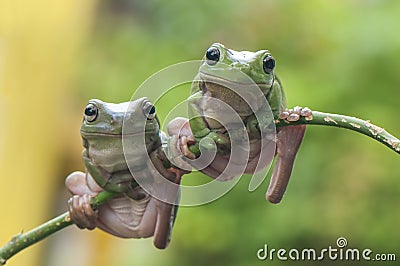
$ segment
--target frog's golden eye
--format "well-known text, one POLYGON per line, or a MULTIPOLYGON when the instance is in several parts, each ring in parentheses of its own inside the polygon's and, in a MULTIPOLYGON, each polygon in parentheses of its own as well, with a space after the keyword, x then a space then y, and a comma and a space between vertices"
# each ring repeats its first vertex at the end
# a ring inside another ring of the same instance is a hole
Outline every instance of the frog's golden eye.
POLYGON ((144 106, 143 105, 143 110, 144 114, 147 118, 148 119, 153 119, 156 115, 156 109, 154 105, 149 102, 146 102, 144 106))
POLYGON ((275 66, 275 61, 272 55, 268 54, 268 56, 267 54, 263 60, 263 69, 266 74, 270 74, 272 73, 275 66))
POLYGON ((219 61, 220 57, 220 52, 218 48, 214 47, 210 47, 206 52, 206 63, 211 66, 216 64, 219 61))
POLYGON ((97 117, 98 113, 98 109, 97 106, 91 103, 89 103, 86 107, 84 112, 85 116, 85 120, 89 122, 93 122, 97 117))

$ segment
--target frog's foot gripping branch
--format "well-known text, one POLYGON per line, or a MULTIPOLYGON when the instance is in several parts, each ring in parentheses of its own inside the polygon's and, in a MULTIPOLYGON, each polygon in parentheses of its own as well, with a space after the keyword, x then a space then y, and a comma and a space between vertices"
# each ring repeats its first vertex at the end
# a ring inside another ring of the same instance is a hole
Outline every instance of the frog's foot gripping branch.
POLYGON ((91 206, 91 197, 88 193, 83 195, 73 195, 68 201, 67 205, 70 217, 73 222, 81 229, 85 229, 92 230, 96 228, 96 223, 98 216, 98 210, 94 210, 91 206))
POLYGON ((316 125, 329 126, 348 129, 362 134, 376 140, 397 153, 400 154, 400 140, 379 126, 373 124, 368 120, 364 120, 354 117, 339 114, 316 111, 312 111, 307 108, 296 107, 290 110, 286 110, 280 114, 275 121, 276 128, 279 128, 289 126, 294 126, 303 124, 308 125, 316 125))
MULTIPOLYGON (((73 223, 77 225, 80 229, 87 229, 91 230, 97 227, 104 231, 121 238, 145 238, 154 236, 154 246, 160 249, 164 249, 169 245, 171 233, 177 212, 177 206, 169 203, 162 202, 146 192, 139 186, 133 187, 125 193, 119 193, 118 196, 95 209, 91 207, 91 199, 102 189, 96 185, 94 180, 89 173, 75 172, 68 176, 66 180, 66 186, 73 195, 68 201, 68 206, 69 216, 73 223), (95 184, 95 190, 90 186, 95 184)), ((172 167, 164 170, 170 172, 168 178, 179 184, 182 175, 189 172, 172 167)), ((179 191, 177 190, 176 194, 179 199, 179 191)))
POLYGON ((187 162, 186 158, 192 160, 196 159, 196 154, 189 150, 189 146, 195 144, 196 140, 190 128, 188 119, 180 117, 177 117, 171 121, 168 125, 168 133, 170 137, 167 144, 164 148, 165 153, 172 164, 182 169, 190 170, 193 167, 187 162))
MULTIPOLYGON (((266 196, 267 200, 275 204, 280 202, 286 190, 290 177, 296 156, 305 132, 305 125, 298 125, 296 126, 279 128, 277 131, 277 137, 276 152, 277 160, 266 196)), ((169 154, 172 155, 171 161, 180 167, 184 164, 188 164, 186 157, 190 159, 195 159, 196 157, 189 149, 195 140, 193 136, 187 119, 183 118, 176 118, 169 123, 168 128, 168 132, 171 136, 171 140, 168 149, 169 154)), ((206 168, 202 168, 200 171, 213 178, 218 178, 219 180, 227 180, 231 178, 221 179, 220 176, 228 163, 229 157, 222 157, 217 155, 211 163, 206 168)), ((311 111, 307 108, 294 108, 296 109, 286 111, 285 116, 292 120, 301 116, 306 117, 311 116, 311 111)), ((254 173, 255 169, 250 171, 245 173, 254 173)))
POLYGON ((313 119, 312 112, 308 107, 305 107, 303 108, 299 106, 297 106, 292 109, 287 109, 279 114, 279 118, 285 120, 289 121, 287 122, 292 122, 299 121, 302 116, 303 118, 304 116, 305 120, 309 121, 313 119))

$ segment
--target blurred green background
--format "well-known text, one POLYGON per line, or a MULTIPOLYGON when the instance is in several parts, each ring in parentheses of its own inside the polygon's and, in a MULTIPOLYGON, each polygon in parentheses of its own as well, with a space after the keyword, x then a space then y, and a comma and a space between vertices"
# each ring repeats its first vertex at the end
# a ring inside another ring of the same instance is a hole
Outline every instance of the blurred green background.
MULTIPOLYGON (((53 3, 47 0, 42 6, 26 1, 6 1, 0 4, 0 106, 3 116, 0 138, 0 165, 4 175, 0 177, 2 217, 0 223, 0 245, 22 229, 29 229, 65 210, 65 201, 68 196, 63 187, 63 180, 71 171, 84 169, 80 157, 81 146, 79 130, 83 109, 88 99, 97 98, 110 102, 127 101, 142 82, 155 72, 174 63, 201 58, 211 42, 220 42, 235 50, 270 50, 277 61, 276 71, 283 83, 289 106, 308 106, 313 110, 340 113, 371 120, 395 135, 400 136, 399 112, 400 58, 400 2, 371 0, 327 1, 323 0, 295 1, 230 0, 206 1, 115 0, 74 2, 64 0, 53 3)), ((300 151, 286 195, 279 205, 268 204, 264 197, 268 185, 267 180, 254 193, 247 192, 248 180, 244 179, 224 197, 205 206, 180 208, 170 246, 164 251, 155 250, 151 240, 122 240, 98 231, 88 232, 72 227, 17 255, 8 265, 287 265, 338 265, 341 261, 301 262, 258 261, 256 252, 266 244, 271 248, 299 249, 336 247, 336 238, 344 236, 352 248, 370 248, 375 253, 394 253, 400 261, 398 223, 400 215, 397 211, 400 202, 399 155, 365 136, 343 129, 309 126, 300 151)), ((168 112, 168 107, 157 106, 159 115, 168 112)), ((183 178, 196 178, 194 173, 183 178)))

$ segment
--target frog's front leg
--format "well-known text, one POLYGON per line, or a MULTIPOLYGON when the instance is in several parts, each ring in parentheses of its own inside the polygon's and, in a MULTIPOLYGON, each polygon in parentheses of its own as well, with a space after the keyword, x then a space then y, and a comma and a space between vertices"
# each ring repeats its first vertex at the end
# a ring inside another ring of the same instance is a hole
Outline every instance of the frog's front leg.
POLYGON ((68 206, 69 214, 71 219, 81 230, 86 228, 90 230, 94 229, 97 225, 96 220, 97 222, 98 215, 97 211, 93 210, 90 204, 90 199, 98 194, 102 190, 93 180, 88 173, 78 172, 74 172, 67 177, 65 182, 68 189, 73 195, 68 201, 68 206))
POLYGON ((96 211, 92 209, 90 201, 91 201, 91 197, 89 194, 85 194, 81 196, 79 195, 75 195, 71 197, 68 201, 68 207, 69 215, 71 219, 74 223, 76 225, 81 229, 86 229, 93 230, 97 225, 97 220, 98 216, 96 211))
MULTIPOLYGON (((228 153, 230 150, 230 142, 229 137, 222 133, 213 131, 212 130, 213 127, 208 124, 211 123, 218 123, 213 119, 206 116, 202 110, 205 109, 205 105, 207 104, 203 102, 211 96, 202 94, 204 93, 200 91, 188 97, 189 110, 189 114, 190 118, 189 121, 191 130, 193 134, 197 141, 194 145, 197 146, 197 150, 199 150, 198 145, 200 145, 199 139, 209 138, 213 140, 217 147, 217 152, 224 154, 228 153)), ((214 147, 213 143, 204 140, 201 144, 205 150, 214 150, 215 145, 214 147)))

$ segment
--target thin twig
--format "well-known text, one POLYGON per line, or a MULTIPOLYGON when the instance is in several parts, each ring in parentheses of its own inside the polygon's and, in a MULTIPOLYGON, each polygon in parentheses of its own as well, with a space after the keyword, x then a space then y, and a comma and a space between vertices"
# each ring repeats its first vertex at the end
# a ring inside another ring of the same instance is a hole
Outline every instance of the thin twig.
MULTIPOLYGON (((369 122, 369 120, 364 120, 357 118, 338 114, 334 114, 315 111, 313 111, 311 116, 307 117, 302 117, 297 121, 292 121, 290 122, 285 119, 281 119, 277 118, 275 121, 275 126, 278 127, 290 126, 303 124, 312 125, 316 125, 329 126, 348 129, 362 134, 372 138, 380 142, 395 152, 400 154, 400 140, 393 136, 383 129, 369 122)), ((200 154, 200 150, 197 142, 189 147, 189 149, 194 155, 199 156, 200 154)))
MULTIPOLYGON (((72 224, 68 211, 53 219, 48 221, 26 233, 20 233, 16 235, 8 242, 4 246, 0 248, 0 265, 4 265, 8 259, 15 255, 20 251, 36 243, 50 235, 72 224)), ((91 200, 91 204, 93 208, 96 208, 103 203, 108 200, 117 195, 118 194, 103 191, 91 200)))
POLYGON ((279 119, 275 120, 276 127, 304 124, 313 125, 319 125, 330 126, 352 130, 372 138, 380 142, 395 152, 400 154, 400 140, 390 134, 382 128, 377 126, 373 124, 368 120, 364 120, 357 118, 343 115, 312 111, 312 117, 309 121, 305 117, 301 117, 300 120, 294 122, 290 122, 284 119, 279 119))

